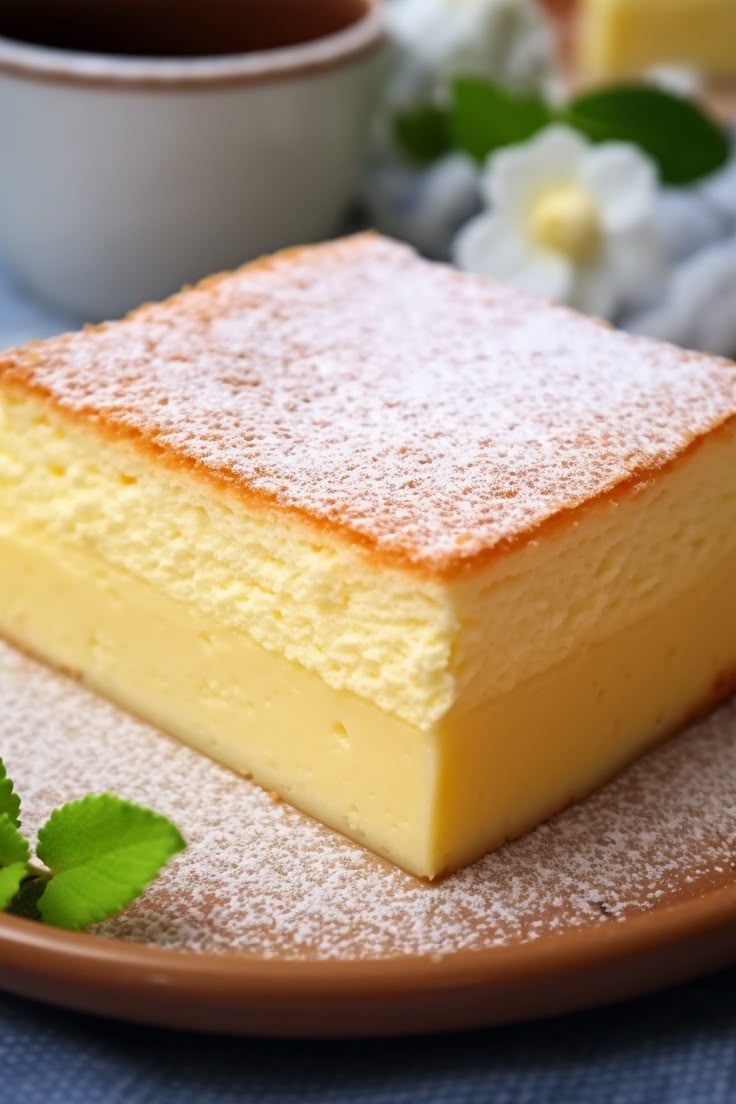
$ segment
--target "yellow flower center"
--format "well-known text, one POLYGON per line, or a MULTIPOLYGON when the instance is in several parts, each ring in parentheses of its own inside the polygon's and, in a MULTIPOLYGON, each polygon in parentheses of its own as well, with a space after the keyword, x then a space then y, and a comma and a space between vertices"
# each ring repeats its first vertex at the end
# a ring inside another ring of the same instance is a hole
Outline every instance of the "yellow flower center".
POLYGON ((588 192, 578 185, 564 185, 551 188, 541 195, 532 206, 528 218, 531 237, 542 249, 562 254, 576 263, 586 263, 594 260, 600 251, 603 241, 603 229, 597 204, 588 192))

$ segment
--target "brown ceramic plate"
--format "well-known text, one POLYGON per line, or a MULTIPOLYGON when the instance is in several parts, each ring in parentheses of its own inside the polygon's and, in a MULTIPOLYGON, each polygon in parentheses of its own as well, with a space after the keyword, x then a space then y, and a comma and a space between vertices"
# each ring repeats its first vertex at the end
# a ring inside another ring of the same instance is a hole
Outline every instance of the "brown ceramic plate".
POLYGON ((427 887, 83 690, 0 643, 0 751, 24 800, 24 823, 31 832, 55 804, 86 792, 110 789, 175 817, 190 844, 136 904, 92 934, 74 935, 8 917, 0 918, 0 986, 14 993, 89 1012, 173 1027, 282 1036, 349 1036, 457 1029, 559 1013, 637 995, 736 962, 736 702, 645 758, 604 790, 524 838, 438 885, 427 887))

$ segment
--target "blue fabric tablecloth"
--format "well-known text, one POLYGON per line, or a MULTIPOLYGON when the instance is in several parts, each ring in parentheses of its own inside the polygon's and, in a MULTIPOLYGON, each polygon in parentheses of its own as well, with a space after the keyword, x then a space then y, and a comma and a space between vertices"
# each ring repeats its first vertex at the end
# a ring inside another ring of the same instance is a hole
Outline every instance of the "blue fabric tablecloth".
POLYGON ((250 1104, 592 1104, 732 1104, 736 1099, 736 971, 635 1002, 556 1020, 458 1035, 400 1040, 319 1043, 210 1038, 109 1023, 0 996, 0 1101, 4 1104, 250 1104))
MULTIPOLYGON (((574 1104, 736 1104, 736 971, 636 1002, 544 1023, 424 1039, 324 1043, 220 1039, 127 1026, 52 1009, 0 994, 0 1104, 251 1104, 574 1104)), ((0 348, 78 324, 40 303, 16 286, 0 267, 0 348)))

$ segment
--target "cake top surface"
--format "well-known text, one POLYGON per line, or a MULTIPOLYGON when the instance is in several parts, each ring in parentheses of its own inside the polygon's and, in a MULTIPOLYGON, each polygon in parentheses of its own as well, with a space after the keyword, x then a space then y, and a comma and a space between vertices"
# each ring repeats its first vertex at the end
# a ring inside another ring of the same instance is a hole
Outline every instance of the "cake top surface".
POLYGON ((137 311, 127 319, 15 349, 0 360, 0 380, 23 385, 49 396, 61 408, 138 439, 198 473, 213 475, 248 496, 301 514, 346 534, 379 554, 441 573, 457 570, 490 550, 524 538, 549 519, 661 468, 691 443, 736 414, 736 364, 625 334, 495 283, 420 260, 409 248, 367 233, 326 245, 286 251, 137 311))

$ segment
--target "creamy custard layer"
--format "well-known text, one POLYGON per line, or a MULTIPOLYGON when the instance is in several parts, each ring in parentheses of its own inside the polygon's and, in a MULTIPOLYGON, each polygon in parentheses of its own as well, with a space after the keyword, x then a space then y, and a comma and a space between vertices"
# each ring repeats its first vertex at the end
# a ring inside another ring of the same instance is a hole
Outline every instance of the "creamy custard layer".
POLYGON ((470 861, 591 789, 694 711, 727 694, 736 657, 736 429, 724 425, 648 481, 558 520, 526 543, 490 559, 486 567, 448 579, 381 563, 345 542, 285 513, 254 508, 192 474, 167 468, 129 444, 106 437, 9 388, 0 394, 0 632, 77 675, 97 689, 416 874, 432 877, 470 861))
POLYGON ((736 573, 730 563, 654 615, 468 714, 454 712, 427 731, 392 717, 350 692, 332 690, 322 679, 121 572, 73 549, 0 534, 0 573, 5 583, 1 631, 54 664, 65 667, 99 692, 239 772, 249 775, 293 804, 415 874, 430 878, 468 863, 590 791, 659 738, 673 731, 692 713, 725 696, 736 677, 736 573))
POLYGON ((436 773, 436 751, 431 735, 384 713, 373 703, 328 686, 321 677, 257 645, 243 633, 218 624, 209 617, 94 558, 67 546, 41 545, 33 537, 8 539, 0 530, 0 574, 6 586, 0 628, 8 638, 76 676, 112 700, 237 771, 250 776, 312 815, 417 873, 430 874, 431 801, 436 773))

